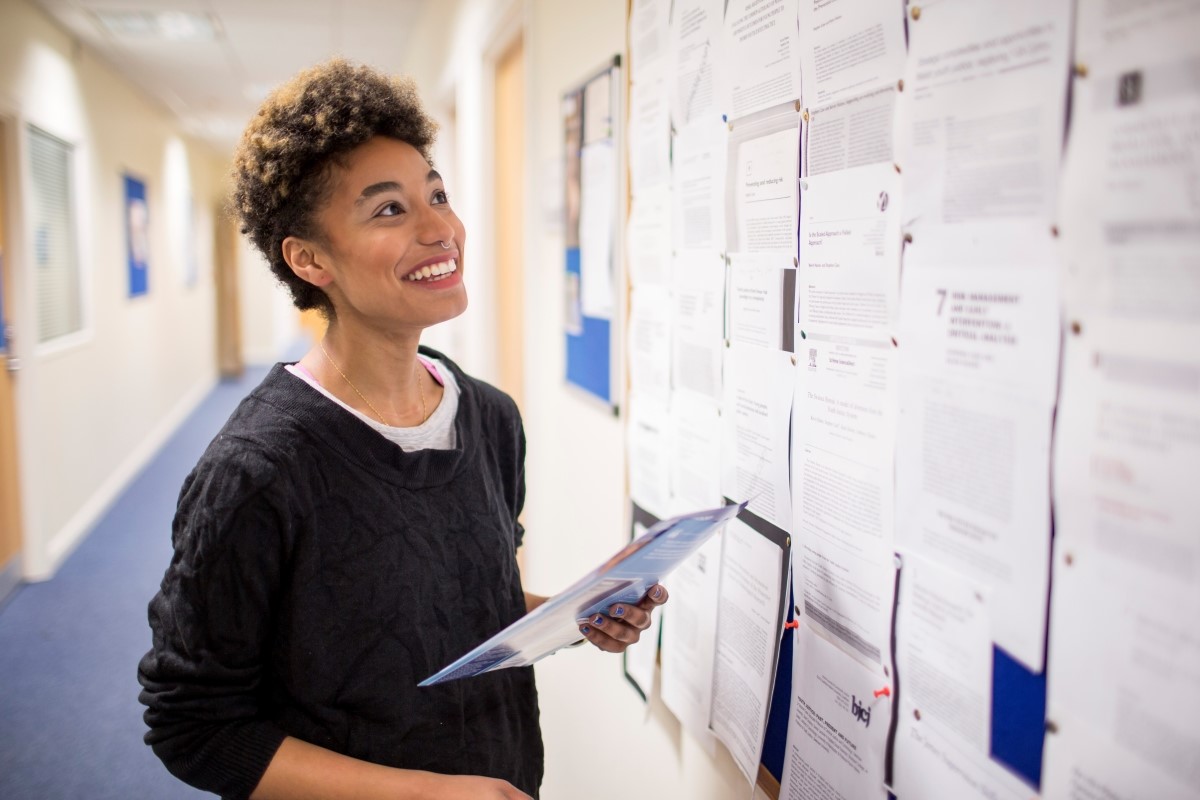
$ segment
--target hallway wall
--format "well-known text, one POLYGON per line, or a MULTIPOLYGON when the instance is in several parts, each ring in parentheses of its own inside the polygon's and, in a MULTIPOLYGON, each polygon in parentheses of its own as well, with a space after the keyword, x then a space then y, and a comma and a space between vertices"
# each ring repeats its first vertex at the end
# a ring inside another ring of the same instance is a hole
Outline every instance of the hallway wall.
POLYGON ((16 353, 24 365, 17 382, 18 435, 22 470, 25 575, 30 579, 48 578, 121 489, 215 381, 212 262, 213 220, 222 197, 227 158, 186 137, 167 112, 153 105, 26 0, 5 0, 0 28, 0 113, 17 124, 18 150, 4 155, 26 175, 26 126, 31 124, 73 145, 79 262, 83 280, 84 331, 59 341, 37 346, 31 246, 34 235, 19 212, 28 202, 28 179, 11 181, 12 248, 7 262, 17 284, 12 311, 16 353), (128 299, 122 175, 126 171, 145 181, 149 201, 151 246, 147 296, 128 299), (192 286, 184 278, 191 258, 199 275, 192 286), (189 224, 194 232, 192 252, 187 248, 189 224))

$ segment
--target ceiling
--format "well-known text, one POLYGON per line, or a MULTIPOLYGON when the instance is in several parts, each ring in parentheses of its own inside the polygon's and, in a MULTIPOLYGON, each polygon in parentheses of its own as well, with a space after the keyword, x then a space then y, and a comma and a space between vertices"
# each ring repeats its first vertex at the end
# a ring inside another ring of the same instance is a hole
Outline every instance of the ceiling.
POLYGON ((438 0, 144 0, 34 0, 69 31, 134 84, 177 116, 186 131, 226 152, 232 148, 245 125, 269 89, 305 67, 336 54, 390 71, 402 70, 402 56, 427 4, 438 0), (168 35, 131 32, 104 22, 112 21, 164 28, 168 35), (205 24, 188 32, 192 20, 205 24))

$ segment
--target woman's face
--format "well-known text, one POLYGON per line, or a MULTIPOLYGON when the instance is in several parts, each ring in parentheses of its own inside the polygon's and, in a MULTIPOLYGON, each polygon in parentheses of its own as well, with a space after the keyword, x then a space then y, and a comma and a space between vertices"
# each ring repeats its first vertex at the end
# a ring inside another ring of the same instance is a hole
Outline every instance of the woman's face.
POLYGON ((389 330, 397 325, 422 329, 462 314, 467 302, 462 276, 465 230, 449 204, 442 178, 413 146, 398 140, 378 135, 351 152, 342 167, 335 167, 334 187, 327 203, 315 217, 323 236, 314 256, 327 272, 329 283, 322 286, 332 300, 339 323, 354 319, 389 330))

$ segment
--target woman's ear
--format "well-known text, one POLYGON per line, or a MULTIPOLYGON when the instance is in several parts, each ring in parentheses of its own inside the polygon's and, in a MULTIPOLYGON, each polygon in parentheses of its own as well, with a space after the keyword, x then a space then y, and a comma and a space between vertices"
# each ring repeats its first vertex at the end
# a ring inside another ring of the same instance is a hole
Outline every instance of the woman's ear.
POLYGON ((281 247, 283 258, 294 273, 303 280, 317 287, 324 287, 332 281, 332 276, 324 266, 318 256, 318 250, 312 242, 293 236, 289 236, 282 242, 281 247))

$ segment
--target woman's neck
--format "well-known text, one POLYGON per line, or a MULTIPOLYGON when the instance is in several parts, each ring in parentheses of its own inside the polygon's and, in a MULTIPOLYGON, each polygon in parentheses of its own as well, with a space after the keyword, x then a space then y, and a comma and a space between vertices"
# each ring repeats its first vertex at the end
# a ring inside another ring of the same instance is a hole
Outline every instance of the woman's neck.
POLYGON ((357 326, 340 324, 332 321, 323 340, 300 361, 329 392, 370 417, 391 426, 411 427, 421 424, 441 399, 440 387, 419 364, 417 353, 420 331, 383 334, 357 326))

